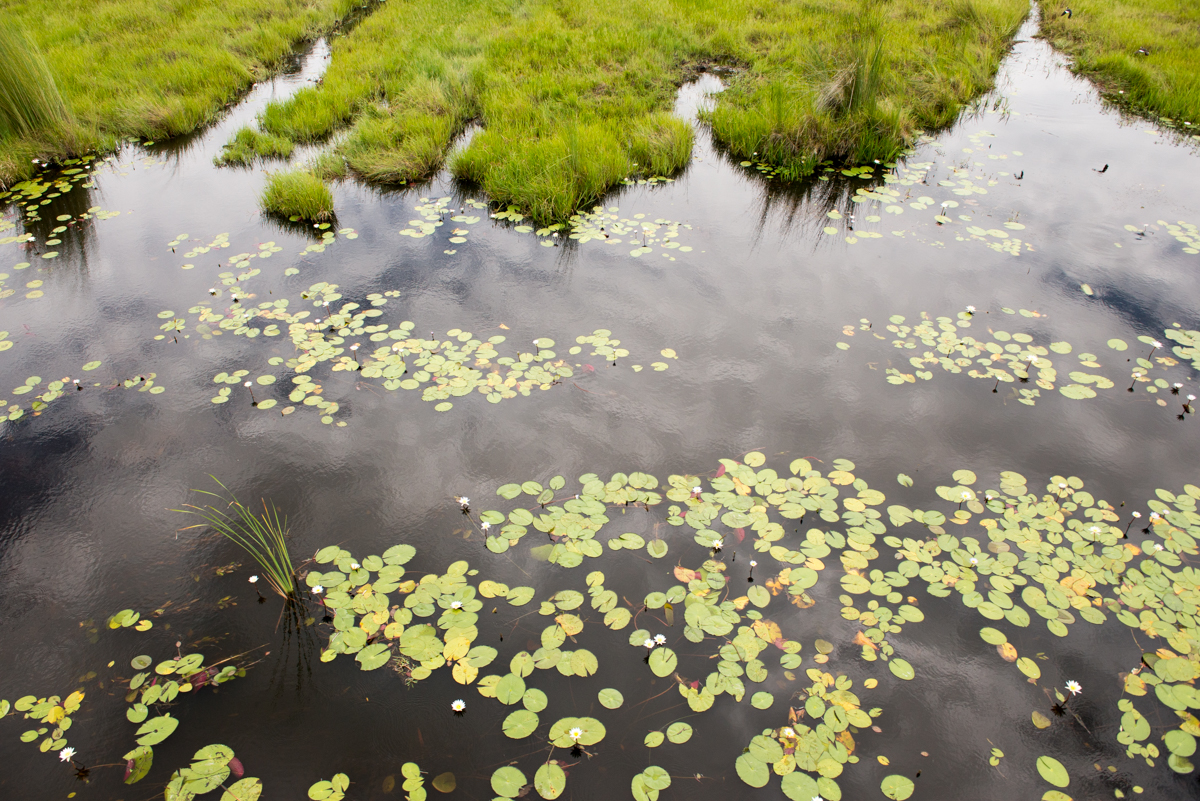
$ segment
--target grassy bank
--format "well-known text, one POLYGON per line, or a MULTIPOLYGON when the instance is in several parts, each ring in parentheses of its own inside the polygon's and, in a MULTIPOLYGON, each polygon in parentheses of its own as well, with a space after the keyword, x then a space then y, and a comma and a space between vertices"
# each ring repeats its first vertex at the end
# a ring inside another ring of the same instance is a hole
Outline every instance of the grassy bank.
MULTIPOLYGON (((90 148, 106 149, 127 135, 158 138, 191 131, 211 120, 248 85, 278 66, 296 42, 332 26, 365 0, 83 0, 61 0, 51 3, 28 0, 0 0, 0 16, 8 26, 25 30, 37 44, 73 119, 68 125, 44 126, 17 133, 0 131, 0 185, 28 175, 33 157, 59 157, 90 148)), ((25 72, 15 76, 17 82, 25 83, 25 72)))
POLYGON ((1072 56, 1074 69, 1097 82, 1108 96, 1138 112, 1200 125, 1200 4, 1179 0, 1082 0, 1070 3, 1073 14, 1068 18, 1061 14, 1067 4, 1060 2, 1041 2, 1043 17, 1041 34, 1055 46, 1072 56))
POLYGON ((298 142, 318 141, 347 125, 350 134, 321 165, 329 175, 346 168, 370 180, 397 181, 426 177, 440 166, 455 135, 474 119, 484 127, 449 165, 457 176, 477 183, 497 202, 515 204, 541 220, 563 217, 595 199, 626 176, 671 174, 689 162, 692 139, 691 127, 668 115, 676 87, 704 63, 744 66, 709 118, 714 135, 736 155, 770 161, 792 178, 808 173, 818 160, 889 158, 899 152, 917 129, 950 123, 963 102, 989 87, 1000 59, 1028 8, 1025 0, 823 0, 806 4, 752 0, 651 0, 615 8, 595 0, 437 0, 388 3, 334 46, 332 62, 323 82, 267 109, 259 121, 264 132, 298 142))

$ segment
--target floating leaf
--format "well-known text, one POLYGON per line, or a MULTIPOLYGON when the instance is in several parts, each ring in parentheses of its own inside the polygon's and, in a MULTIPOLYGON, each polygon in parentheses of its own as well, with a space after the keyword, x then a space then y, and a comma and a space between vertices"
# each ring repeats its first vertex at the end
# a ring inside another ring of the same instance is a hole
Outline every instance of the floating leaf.
POLYGON ((910 680, 914 678, 915 672, 910 663, 903 659, 899 658, 893 658, 888 662, 889 668, 894 675, 903 680, 910 680))
POLYGON ((688 724, 681 721, 670 724, 667 730, 667 737, 672 743, 679 744, 687 742, 691 737, 693 733, 693 728, 688 724))
POLYGON ((664 742, 664 734, 660 731, 650 731, 644 739, 644 744, 648 747, 657 747, 664 742))
POLYGON ((490 784, 493 790, 498 796, 509 798, 515 798, 527 782, 525 775, 515 767, 505 766, 496 770, 492 775, 490 784))
POLYGON ((167 714, 152 719, 142 725, 136 732, 138 744, 150 746, 160 743, 172 734, 178 725, 178 720, 167 714))
POLYGON ((540 796, 545 799, 557 799, 565 789, 566 779, 566 774, 556 762, 552 761, 544 764, 535 772, 534 787, 540 796))
POLYGON ((1060 788, 1064 788, 1068 786, 1070 781, 1068 772, 1061 762, 1051 757, 1042 755, 1038 757, 1036 764, 1037 770, 1044 780, 1053 785, 1060 788))
POLYGON ((771 693, 764 691, 755 692, 751 699, 751 705, 756 708, 765 710, 771 707, 774 702, 774 697, 771 693))
POLYGON ((506 736, 515 739, 521 739, 527 737, 537 728, 539 721, 537 714, 526 709, 519 709, 509 714, 502 724, 502 728, 506 736))
POLYGON ((445 772, 435 777, 432 782, 432 786, 441 793, 450 793, 456 788, 457 784, 455 775, 451 772, 445 772))
POLYGON ((621 707, 624 700, 623 696, 618 690, 611 688, 605 688, 600 691, 598 695, 599 700, 602 706, 609 709, 616 709, 621 707))
POLYGON ((903 801, 911 796, 915 788, 914 784, 908 777, 893 774, 885 777, 882 781, 880 786, 884 796, 895 801, 903 801))
POLYGON ((650 667, 656 676, 661 677, 667 676, 674 672, 678 663, 677 657, 671 649, 666 647, 660 647, 655 649, 651 653, 649 661, 650 667))

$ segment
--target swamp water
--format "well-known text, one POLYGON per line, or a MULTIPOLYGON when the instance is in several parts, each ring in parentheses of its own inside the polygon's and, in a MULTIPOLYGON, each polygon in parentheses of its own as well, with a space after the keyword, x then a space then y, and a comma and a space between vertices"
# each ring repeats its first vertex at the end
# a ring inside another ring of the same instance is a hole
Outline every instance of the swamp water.
MULTIPOLYGON (((262 172, 213 168, 221 143, 271 98, 319 75, 319 50, 294 74, 257 88, 219 125, 185 141, 131 148, 10 207, 0 251, 4 410, 0 526, 1 699, 35 696, 0 719, 4 798, 148 799, 209 746, 193 778, 258 777, 268 798, 387 799, 450 792, 464 798, 525 797, 980 798, 1196 797, 1188 745, 1199 704, 1186 640, 1196 602, 1196 419, 1183 404, 1200 391, 1193 366, 1200 166, 1196 137, 1115 115, 1039 41, 1030 22, 986 101, 896 166, 784 187, 718 154, 701 131, 693 164, 674 182, 627 186, 571 228, 538 232, 446 178, 396 192, 343 183, 335 192, 339 219, 326 230, 264 221, 255 208, 262 172), (212 474, 252 507, 265 497, 289 517, 293 555, 325 590, 295 616, 247 582, 259 569, 228 540, 187 530, 181 509, 212 474), (168 705, 154 687, 189 671, 188 653, 250 667, 220 687, 194 677, 168 705), (123 767, 139 740, 154 751, 148 776, 126 787, 123 767), (61 739, 90 770, 86 784, 49 749, 61 739), (47 744, 62 713, 73 723, 47 744)), ((690 114, 720 82, 710 76, 682 91, 679 110, 690 114)))

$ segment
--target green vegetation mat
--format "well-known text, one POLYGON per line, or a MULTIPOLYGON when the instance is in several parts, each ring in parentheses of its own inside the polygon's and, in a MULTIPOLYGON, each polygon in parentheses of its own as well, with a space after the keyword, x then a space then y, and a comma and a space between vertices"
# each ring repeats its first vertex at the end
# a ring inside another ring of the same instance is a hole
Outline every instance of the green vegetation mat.
MULTIPOLYGON (((34 133, 10 130, 0 111, 0 184, 29 175, 34 157, 58 156, 94 148, 107 149, 124 136, 164 137, 189 132, 210 121, 245 88, 277 67, 298 41, 329 28, 362 4, 360 0, 112 0, 62 0, 52 3, 23 0, 0 0, 0 33, 24 31, 38 46, 72 117, 67 123, 34 133)), ((38 75, 14 68, 8 48, 0 48, 0 70, 18 86, 36 83, 38 75)), ((0 106, 8 101, 8 94, 0 90, 0 106)))
POLYGON ((352 127, 334 155, 317 163, 325 178, 351 171, 372 181, 395 182, 425 177, 440 167, 455 136, 476 119, 483 128, 449 163, 456 177, 478 183, 497 202, 514 204, 540 221, 564 218, 628 176, 671 174, 690 160, 691 128, 668 112, 677 86, 701 68, 716 64, 740 66, 709 120, 717 139, 736 156, 771 163, 782 177, 801 177, 826 158, 862 161, 895 157, 919 128, 952 123, 962 103, 988 88, 1006 48, 1029 7, 1021 0, 956 0, 952 2, 829 0, 819 3, 768 3, 757 0, 645 2, 614 10, 609 3, 542 0, 485 4, 468 0, 388 3, 334 45, 331 65, 323 83, 267 108, 260 121, 265 132, 296 141, 318 141, 345 124, 352 127))
POLYGON ((1109 97, 1141 113, 1148 113, 1181 122, 1200 123, 1200 5, 1176 0, 1085 0, 1068 4, 1060 1, 1043 4, 1042 35, 1055 46, 1073 56, 1075 70, 1098 82, 1109 97), (1068 17, 1062 14, 1069 4, 1073 13, 1068 17))

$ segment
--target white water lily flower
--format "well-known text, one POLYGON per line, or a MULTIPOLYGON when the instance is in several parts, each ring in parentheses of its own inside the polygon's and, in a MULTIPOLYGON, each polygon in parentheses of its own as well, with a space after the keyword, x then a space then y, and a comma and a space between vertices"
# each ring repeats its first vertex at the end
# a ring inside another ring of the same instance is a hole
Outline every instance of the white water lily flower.
POLYGON ((821 796, 817 795, 812 798, 812 801, 824 801, 821 796))
POLYGON ((1059 483, 1058 486, 1060 489, 1064 489, 1068 487, 1066 483, 1059 483))
POLYGON ((972 556, 969 560, 971 565, 977 565, 978 561, 977 557, 972 556))
POLYGON ((1163 546, 1159 543, 1155 543, 1154 548, 1156 552, 1162 551, 1163 550, 1163 546))
POLYGON ((653 639, 648 638, 643 641, 643 646, 648 649, 652 649, 655 647, 655 643, 653 639))
POLYGON ((1155 349, 1159 349, 1163 347, 1162 343, 1156 340, 1152 342, 1152 344, 1155 349))
POLYGON ((713 550, 720 550, 723 545, 723 541, 721 538, 717 538, 713 544, 713 550))
POLYGON ((1141 517, 1141 513, 1137 511, 1133 511, 1132 516, 1135 518, 1139 518, 1141 517))
POLYGON ((453 711, 460 712, 464 710, 466 705, 462 699, 457 699, 452 702, 451 706, 453 711))
POLYGON ((578 741, 582 737, 583 733, 582 729, 578 727, 570 729, 569 734, 570 738, 574 741, 578 741))
POLYGON ((312 586, 311 590, 315 594, 320 594, 325 591, 323 586, 319 584, 312 586))
POLYGON ((666 639, 664 635, 660 633, 660 634, 655 635, 654 640, 656 645, 665 645, 666 639))
POLYGON ((702 486, 698 485, 692 488, 692 492, 695 494, 700 494, 702 491, 702 486))
POLYGON ((1066 682, 1066 689, 1074 695, 1081 693, 1082 689, 1080 684, 1076 681, 1070 680, 1066 682))
POLYGON ((485 521, 481 523, 481 527, 483 531, 486 531, 490 529, 491 525, 489 522, 485 521))
POLYGON ((453 601, 450 605, 452 609, 461 609, 463 605, 461 601, 453 601))
POLYGON ((351 568, 352 570, 356 570, 360 568, 360 567, 359 563, 355 562, 351 562, 351 568))
POLYGON ((751 560, 750 563, 750 565, 752 568, 757 566, 757 564, 756 560, 751 560))
POLYGON ((965 310, 969 313, 973 313, 976 311, 976 307, 972 305, 968 305, 965 310))
POLYGON ((784 727, 781 731, 781 735, 786 738, 791 738, 795 736, 794 730, 790 727, 784 727))
POLYGON ((465 508, 469 505, 469 497, 463 496, 458 499, 461 506, 465 508))
POLYGON ((252 575, 248 580, 251 584, 257 583, 258 579, 260 578, 256 575, 252 575))
POLYGON ((71 761, 77 750, 72 747, 66 747, 60 750, 59 755, 60 760, 64 762, 71 761))

